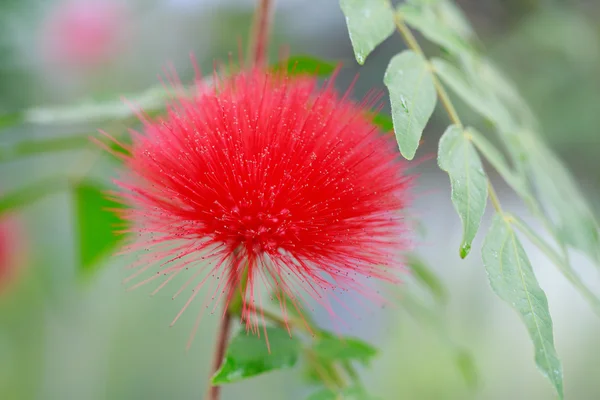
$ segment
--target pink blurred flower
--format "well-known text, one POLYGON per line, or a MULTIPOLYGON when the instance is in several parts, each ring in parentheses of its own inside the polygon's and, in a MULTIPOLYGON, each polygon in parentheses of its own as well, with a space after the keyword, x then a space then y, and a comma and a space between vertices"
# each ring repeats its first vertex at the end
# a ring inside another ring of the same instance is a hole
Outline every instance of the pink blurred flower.
POLYGON ((9 216, 2 216, 0 219, 0 295, 7 291, 14 281, 17 276, 18 268, 22 263, 20 257, 22 254, 17 236, 19 235, 19 227, 14 218, 9 216))
POLYGON ((50 11, 42 25, 40 36, 40 44, 42 56, 47 63, 61 67, 86 69, 100 66, 118 54, 125 35, 126 10, 123 4, 112 0, 65 0, 58 3, 56 7, 50 11))

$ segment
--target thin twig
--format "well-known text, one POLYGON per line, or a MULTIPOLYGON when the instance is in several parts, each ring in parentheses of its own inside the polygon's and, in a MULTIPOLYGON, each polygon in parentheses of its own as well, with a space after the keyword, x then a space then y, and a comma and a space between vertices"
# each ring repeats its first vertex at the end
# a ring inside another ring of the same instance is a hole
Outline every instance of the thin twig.
MULTIPOLYGON (((453 104, 451 101, 447 92, 436 75, 432 73, 432 77, 438 96, 450 119, 454 124, 462 128, 463 125, 453 104)), ((433 69, 433 68, 430 64, 430 68, 433 69)))
MULTIPOLYGON (((232 316, 229 312, 226 312, 222 319, 217 336, 217 342, 213 360, 213 367, 211 376, 218 371, 221 366, 225 353, 231 328, 232 316)), ((218 400, 220 397, 220 386, 216 386, 209 383, 208 398, 210 400, 218 400)))
POLYGON ((495 209, 499 214, 503 214, 499 199, 494 188, 489 180, 488 181, 488 191, 490 200, 492 204, 495 209))
POLYGON ((262 67, 266 60, 266 55, 268 47, 272 9, 274 0, 258 0, 255 16, 251 42, 251 58, 255 66, 262 67))
POLYGON ((399 31, 408 47, 416 53, 420 55, 425 59, 425 55, 422 49, 418 43, 416 39, 410 30, 404 22, 400 13, 395 13, 395 23, 398 30, 399 31))

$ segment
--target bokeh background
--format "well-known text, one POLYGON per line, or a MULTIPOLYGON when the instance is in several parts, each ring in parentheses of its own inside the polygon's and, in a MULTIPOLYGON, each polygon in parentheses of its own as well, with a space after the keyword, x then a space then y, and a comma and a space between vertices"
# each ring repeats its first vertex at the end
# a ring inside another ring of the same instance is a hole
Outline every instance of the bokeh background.
MULTIPOLYGON (((195 320, 193 311, 171 328, 167 327, 186 299, 172 300, 167 290, 149 299, 146 288, 127 293, 121 281, 131 257, 109 257, 82 274, 74 244, 75 227, 72 194, 57 190, 42 200, 28 205, 2 220, 9 243, 12 270, 0 266, 0 275, 6 283, 0 288, 0 400, 48 399, 77 400, 114 399, 198 399, 205 393, 218 315, 205 315, 191 351, 184 349, 195 320)), ((0 110, 2 114, 42 106, 53 106, 113 98, 153 88, 167 63, 172 62, 184 81, 194 75, 188 54, 193 51, 203 71, 211 71, 214 60, 227 60, 247 38, 254 2, 248 0, 4 0, 0 1, 0 110)), ((433 158, 439 137, 448 123, 443 112, 436 112, 426 131, 416 172, 420 173, 415 211, 423 223, 417 250, 441 278, 451 299, 434 324, 426 318, 415 318, 401 305, 370 309, 360 316, 339 314, 347 320, 346 332, 363 338, 383 349, 373 367, 363 371, 366 386, 385 399, 552 399, 552 389, 534 367, 532 346, 518 316, 491 292, 480 257, 481 233, 466 261, 457 256, 462 228, 450 202, 448 177, 438 169, 433 158), (477 378, 457 357, 457 348, 472 354, 477 378)), ((517 84, 542 122, 545 138, 573 171, 596 211, 600 211, 600 134, 600 2, 593 0, 461 0, 457 2, 473 23, 488 53, 517 84)), ((388 60, 404 48, 397 34, 377 49, 361 69, 355 64, 343 16, 336 1, 278 0, 274 27, 272 53, 274 60, 281 49, 345 62, 337 84, 344 89, 359 72, 355 92, 358 99, 373 87, 383 89, 382 79, 388 60)), ((526 246, 536 273, 547 294, 554 321, 556 346, 563 361, 567 399, 600 399, 600 320, 543 255, 532 246, 526 246)), ((72 150, 0 163, 0 191, 9 192, 48 176, 85 173, 91 179, 107 181, 119 168, 109 157, 94 158, 88 150, 72 150)), ((273 373, 224 388, 223 399, 302 399, 308 391, 297 370, 273 373)), ((0 146, 37 138, 90 135, 99 128, 111 131, 126 130, 127 124, 108 121, 98 123, 27 124, 0 132, 0 146)), ((519 200, 493 173, 502 203, 537 227, 519 200)), ((598 291, 600 280, 585 257, 573 253, 573 263, 598 291)), ((315 318, 325 326, 332 326, 325 313, 315 310, 315 318)), ((489 225, 489 215, 484 218, 483 230, 489 225)))

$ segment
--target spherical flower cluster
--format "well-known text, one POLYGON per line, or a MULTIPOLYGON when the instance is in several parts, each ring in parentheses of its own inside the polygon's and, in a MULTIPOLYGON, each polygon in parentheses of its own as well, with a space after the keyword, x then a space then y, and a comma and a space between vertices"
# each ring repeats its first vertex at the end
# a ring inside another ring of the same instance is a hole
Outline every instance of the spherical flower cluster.
MULTIPOLYGON (((141 248, 146 248, 154 261, 142 260, 134 277, 155 267, 159 270, 138 285, 166 276, 161 288, 176 275, 189 270, 190 277, 179 292, 192 283, 193 292, 179 317, 208 278, 218 282, 211 298, 229 301, 242 289, 242 317, 249 328, 258 327, 257 310, 262 302, 259 287, 266 287, 280 300, 286 295, 299 311, 310 296, 329 308, 328 295, 349 290, 364 291, 360 276, 396 281, 396 274, 401 268, 401 254, 408 244, 404 214, 410 198, 411 177, 405 174, 406 164, 400 160, 393 137, 380 131, 371 121, 368 101, 359 104, 337 94, 330 84, 321 87, 314 77, 294 77, 253 69, 222 79, 214 78, 212 86, 198 81, 194 96, 177 98, 164 118, 154 122, 143 117, 144 132, 133 133, 133 143, 125 159, 128 175, 118 181, 120 199, 132 205, 122 216, 135 226, 141 248)), ((281 302, 283 314, 287 315, 285 302, 281 302)))

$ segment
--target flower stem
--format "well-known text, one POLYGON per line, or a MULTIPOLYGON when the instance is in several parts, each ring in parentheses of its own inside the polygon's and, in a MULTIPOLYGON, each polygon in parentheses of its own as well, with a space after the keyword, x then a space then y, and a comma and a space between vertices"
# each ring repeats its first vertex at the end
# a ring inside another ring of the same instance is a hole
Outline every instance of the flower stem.
MULTIPOLYGON (((221 366, 225 353, 231 329, 232 316, 227 310, 221 321, 217 337, 217 341, 213 360, 212 375, 218 371, 221 366)), ((208 399, 211 400, 219 400, 220 396, 220 386, 209 384, 208 399)))
POLYGON ((251 37, 251 58, 255 67, 262 67, 266 60, 266 55, 268 44, 270 29, 271 16, 272 6, 275 0, 257 0, 257 6, 255 14, 254 24, 251 37))
MULTIPOLYGON (((239 277, 239 280, 234 280, 234 282, 228 290, 230 291, 224 303, 225 311, 222 319, 219 328, 213 361, 213 368, 211 376, 213 376, 220 368, 224 358, 230 334, 233 317, 241 317, 245 297, 249 271, 247 262, 239 277)), ((213 385, 209 382, 208 400, 219 400, 220 396, 220 387, 213 385)), ((234 257, 239 257, 239 253, 236 249, 234 253, 234 257)))

